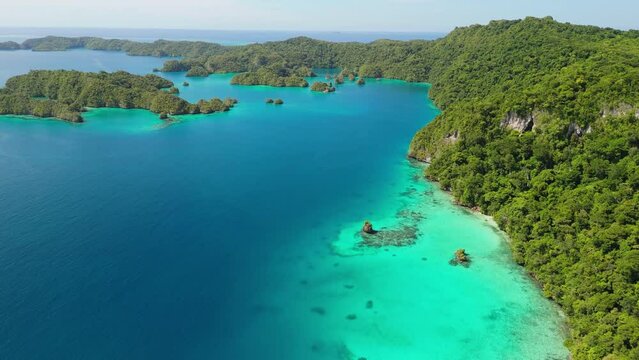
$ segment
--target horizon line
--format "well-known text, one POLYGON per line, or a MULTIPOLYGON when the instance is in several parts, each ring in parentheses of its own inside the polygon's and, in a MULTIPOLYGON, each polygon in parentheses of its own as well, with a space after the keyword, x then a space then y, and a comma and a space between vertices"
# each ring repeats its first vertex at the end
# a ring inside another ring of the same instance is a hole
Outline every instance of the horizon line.
POLYGON ((302 29, 224 29, 202 28, 177 28, 143 27, 97 27, 79 26, 75 27, 63 26, 8 26, 0 25, 0 29, 39 29, 46 30, 50 29, 83 30, 156 30, 183 31, 208 31, 231 32, 304 32, 327 33, 387 33, 410 34, 418 33, 431 34, 446 34, 452 31, 452 30, 392 30, 324 30, 302 29))

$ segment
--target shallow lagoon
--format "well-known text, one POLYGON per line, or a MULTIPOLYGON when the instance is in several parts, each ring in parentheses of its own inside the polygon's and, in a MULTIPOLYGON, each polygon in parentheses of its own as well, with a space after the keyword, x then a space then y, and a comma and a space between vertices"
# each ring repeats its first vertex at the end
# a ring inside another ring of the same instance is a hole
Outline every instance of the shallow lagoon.
MULTIPOLYGON (((561 319, 555 308, 544 299, 522 269, 513 264, 504 238, 486 219, 453 205, 450 197, 422 178, 422 166, 405 160, 406 148, 414 132, 438 113, 426 98, 427 86, 390 80, 370 81, 362 88, 348 82, 332 94, 316 94, 306 89, 230 86, 228 74, 188 80, 192 86, 182 87, 183 74, 168 74, 188 100, 218 96, 239 98, 240 104, 229 113, 180 117, 181 121, 167 127, 148 111, 101 109, 88 112, 85 124, 75 125, 49 120, 0 119, 0 285, 0 358, 11 358, 358 359, 565 359, 561 319), (380 228, 396 229, 406 225, 417 228, 419 236, 414 247, 367 249, 359 247, 358 229, 366 218, 380 228), (466 248, 474 260, 470 268, 449 266, 448 260, 459 247, 466 248), (264 104, 266 97, 285 99, 282 107, 264 104)), ((116 65, 126 69, 125 56, 116 65)))

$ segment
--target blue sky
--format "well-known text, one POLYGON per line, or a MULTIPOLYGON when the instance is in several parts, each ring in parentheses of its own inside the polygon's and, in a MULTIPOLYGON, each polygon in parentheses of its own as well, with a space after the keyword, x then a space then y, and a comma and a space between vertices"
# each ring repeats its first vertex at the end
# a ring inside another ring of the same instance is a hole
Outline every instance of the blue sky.
POLYGON ((552 16, 557 20, 579 24, 590 24, 624 29, 639 28, 639 0, 458 0, 325 0, 317 1, 295 0, 62 0, 7 0, 12 3, 0 11, 0 27, 93 27, 209 29, 359 31, 449 31, 455 27, 478 23, 486 23, 492 19, 511 19, 529 16, 552 16))

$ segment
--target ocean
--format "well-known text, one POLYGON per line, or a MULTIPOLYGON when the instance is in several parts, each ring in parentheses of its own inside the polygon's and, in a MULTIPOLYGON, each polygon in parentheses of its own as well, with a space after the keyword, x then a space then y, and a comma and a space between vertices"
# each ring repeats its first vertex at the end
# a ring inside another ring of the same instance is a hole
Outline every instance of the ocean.
MULTIPOLYGON (((424 165, 405 158, 412 135, 440 112, 427 96, 429 85, 390 80, 370 80, 363 86, 348 82, 331 94, 313 93, 308 89, 230 86, 230 74, 187 79, 182 72, 161 75, 175 82, 185 100, 233 96, 240 103, 228 113, 182 116, 170 126, 145 110, 95 109, 86 113, 83 125, 54 120, 6 116, 0 118, 0 359, 368 359, 566 359, 563 317, 511 257, 506 237, 486 218, 454 205, 451 197, 423 177, 424 165), (367 219, 378 229, 415 242, 406 246, 363 247, 360 228, 367 219), (457 248, 465 248, 473 260, 469 268, 448 264, 457 248), (283 98, 284 106, 265 104, 265 98, 283 98)), ((160 65, 164 59, 128 56, 114 52, 76 50, 56 53, 0 52, 0 81, 33 68, 63 68, 90 71, 123 69, 144 75, 160 65)), ((242 39, 250 43, 262 35, 253 34, 242 39)))

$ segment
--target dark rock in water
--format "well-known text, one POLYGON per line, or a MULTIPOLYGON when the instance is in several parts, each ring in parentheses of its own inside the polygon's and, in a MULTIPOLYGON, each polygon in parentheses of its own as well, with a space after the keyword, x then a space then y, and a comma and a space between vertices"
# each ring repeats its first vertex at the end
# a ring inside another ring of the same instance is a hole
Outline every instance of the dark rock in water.
POLYGON ((325 315, 326 312, 324 308, 320 307, 313 307, 312 309, 311 307, 311 312, 315 313, 319 315, 325 315))
POLYGON ((353 289, 354 287, 355 286, 351 284, 347 284, 343 286, 347 289, 353 289))
POLYGON ((365 220, 362 230, 362 232, 368 234, 375 234, 378 232, 373 229, 373 226, 371 222, 367 220, 366 222, 365 220))
POLYGON ((183 84, 184 87, 188 87, 190 84, 186 81, 184 81, 183 84))
POLYGON ((368 300, 366 303, 366 308, 368 309, 372 309, 373 307, 373 302, 372 300, 368 300))
POLYGON ((459 249, 455 251, 454 258, 450 260, 449 263, 450 264, 454 266, 461 265, 465 267, 469 267, 471 261, 470 256, 466 253, 465 249, 459 249))
POLYGON ((387 246, 394 246, 399 247, 413 245, 417 239, 418 230, 416 226, 408 225, 404 225, 402 228, 398 229, 376 231, 374 234, 370 234, 364 233, 362 243, 361 241, 360 246, 376 247, 377 248, 387 246))
POLYGON ((354 314, 350 314, 346 316, 346 319, 349 320, 353 320, 357 319, 357 316, 354 314))
POLYGON ((266 99, 266 103, 269 104, 275 103, 273 102, 275 101, 271 98, 267 98, 269 99, 266 99))

